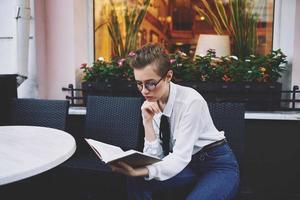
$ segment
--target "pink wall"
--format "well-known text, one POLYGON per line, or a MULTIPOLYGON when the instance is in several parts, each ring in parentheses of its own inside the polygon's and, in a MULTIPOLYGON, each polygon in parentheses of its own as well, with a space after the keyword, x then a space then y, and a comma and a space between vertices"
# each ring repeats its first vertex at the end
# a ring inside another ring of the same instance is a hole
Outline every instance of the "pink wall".
POLYGON ((47 67, 46 66, 46 47, 45 22, 46 21, 45 16, 45 4, 44 0, 40 0, 42 1, 35 1, 35 25, 36 45, 37 46, 36 53, 37 71, 38 91, 39 95, 41 98, 45 98, 47 89, 47 84, 48 80, 46 76, 45 77, 47 67))
POLYGON ((40 0, 35 1, 36 5, 37 53, 39 74, 38 79, 40 98, 55 99, 64 99, 67 93, 61 91, 61 87, 67 87, 70 83, 75 84, 76 80, 76 73, 81 63, 87 62, 87 52, 86 31, 87 27, 86 6, 86 1, 78 0, 40 0))

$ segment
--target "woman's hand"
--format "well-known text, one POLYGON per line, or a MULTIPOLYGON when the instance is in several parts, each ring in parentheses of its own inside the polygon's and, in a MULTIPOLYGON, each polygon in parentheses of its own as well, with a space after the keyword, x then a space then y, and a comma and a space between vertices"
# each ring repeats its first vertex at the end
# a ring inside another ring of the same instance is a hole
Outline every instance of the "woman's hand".
POLYGON ((109 166, 112 168, 112 171, 116 172, 129 176, 135 176, 133 177, 144 176, 142 177, 148 176, 148 169, 146 167, 138 168, 134 168, 127 164, 123 162, 119 162, 117 163, 109 166))
POLYGON ((156 102, 145 101, 142 106, 141 108, 143 119, 144 126, 147 123, 151 122, 152 124, 152 120, 155 113, 156 114, 160 112, 161 112, 161 111, 157 102, 155 101, 156 102))

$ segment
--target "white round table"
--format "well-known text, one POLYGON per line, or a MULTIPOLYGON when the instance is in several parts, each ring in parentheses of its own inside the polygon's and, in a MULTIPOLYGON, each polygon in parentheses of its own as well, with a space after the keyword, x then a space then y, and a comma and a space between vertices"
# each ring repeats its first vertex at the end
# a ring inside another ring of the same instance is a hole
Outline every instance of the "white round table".
POLYGON ((74 138, 66 132, 51 128, 31 126, 0 126, 0 185, 2 185, 27 178, 51 169, 65 161, 75 152, 76 146, 74 138))

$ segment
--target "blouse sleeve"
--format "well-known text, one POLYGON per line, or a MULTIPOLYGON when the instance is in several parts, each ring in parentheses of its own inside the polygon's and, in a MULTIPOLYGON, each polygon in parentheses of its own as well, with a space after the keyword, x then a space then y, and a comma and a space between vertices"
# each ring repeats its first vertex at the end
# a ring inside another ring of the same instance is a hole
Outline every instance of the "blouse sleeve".
POLYGON ((167 156, 163 158, 163 161, 147 166, 149 173, 147 180, 155 179, 158 180, 165 180, 170 178, 176 175, 187 166, 191 159, 195 142, 198 140, 199 136, 203 130, 205 118, 207 118, 207 113, 203 108, 207 105, 205 101, 200 99, 197 99, 189 103, 183 111, 181 119, 178 124, 178 128, 173 131, 177 135, 175 144, 173 148, 173 153, 171 153, 167 156))
POLYGON ((150 155, 158 157, 158 158, 162 158, 163 156, 163 152, 162 147, 160 143, 160 140, 158 138, 155 140, 150 142, 145 139, 144 143, 144 147, 143 152, 150 155))

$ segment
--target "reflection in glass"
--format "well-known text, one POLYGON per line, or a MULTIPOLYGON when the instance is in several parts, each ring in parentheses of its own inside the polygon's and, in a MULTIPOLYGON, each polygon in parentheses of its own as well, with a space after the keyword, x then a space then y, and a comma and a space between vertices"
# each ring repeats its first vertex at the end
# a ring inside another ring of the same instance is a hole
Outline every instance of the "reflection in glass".
MULTIPOLYGON (((157 42, 162 44, 171 52, 180 50, 191 56, 193 56, 195 52, 198 40, 200 34, 216 34, 214 30, 206 21, 204 16, 199 16, 193 8, 193 5, 201 5, 200 0, 151 0, 151 2, 138 33, 137 44, 139 46, 143 45, 148 42, 157 42)), ((102 57, 109 59, 112 55, 112 43, 108 33, 106 21, 110 16, 109 12, 110 8, 110 0, 94 0, 94 9, 95 53, 95 58, 102 57)), ((273 16, 273 8, 274 0, 256 0, 253 10, 258 14, 259 20, 257 26, 257 47, 256 54, 268 54, 272 48, 273 16)), ((122 12, 123 10, 124 1, 129 2, 129 6, 142 1, 140 0, 132 0, 128 1, 124 0, 111 0, 118 5, 118 12, 122 12)), ((213 6, 215 0, 207 0, 209 5, 213 6)), ((225 3, 225 9, 228 1, 224 0, 221 2, 225 3)), ((121 37, 126 37, 123 33, 121 37)))

